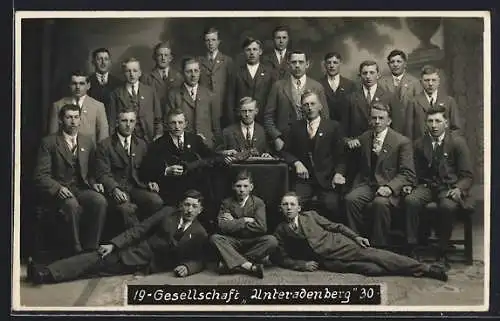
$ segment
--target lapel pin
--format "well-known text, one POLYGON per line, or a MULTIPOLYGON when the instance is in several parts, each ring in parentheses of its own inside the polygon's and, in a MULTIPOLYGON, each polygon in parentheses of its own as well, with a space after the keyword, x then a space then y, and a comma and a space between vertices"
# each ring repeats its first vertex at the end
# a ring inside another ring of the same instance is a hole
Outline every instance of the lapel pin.
POLYGON ((189 239, 193 238, 192 237, 191 232, 189 235, 189 239))
POLYGON ((408 84, 406 83, 405 82, 404 87, 408 87, 408 84))
POLYGON ((379 98, 377 97, 375 97, 375 101, 379 101, 379 98))
POLYGON ((442 102, 438 104, 438 106, 443 107, 444 107, 444 102, 443 104, 442 102))
POLYGON ((144 96, 139 97, 143 100, 144 98, 144 96))
POLYGON ((87 110, 85 109, 82 111, 85 113, 87 113, 87 110))
POLYGON ((261 76, 264 76, 264 73, 261 73, 261 76))
POLYGON ((80 151, 82 151, 82 152, 86 150, 83 148, 81 148, 80 151))
POLYGON ((383 149, 383 152, 386 153, 388 151, 385 149, 383 149))
POLYGON ((134 157, 135 157, 135 153, 132 153, 131 156, 134 157))
POLYGON ((323 134, 321 131, 319 134, 320 137, 324 135, 323 134))
POLYGON ((220 61, 218 60, 216 60, 216 63, 220 63, 220 61))
POLYGON ((190 148, 191 148, 191 144, 190 146, 189 144, 185 147, 190 148))
POLYGON ((344 88, 340 87, 340 89, 339 87, 340 91, 344 91, 344 88))
POLYGON ((448 157, 448 154, 446 153, 443 154, 444 157, 448 157))

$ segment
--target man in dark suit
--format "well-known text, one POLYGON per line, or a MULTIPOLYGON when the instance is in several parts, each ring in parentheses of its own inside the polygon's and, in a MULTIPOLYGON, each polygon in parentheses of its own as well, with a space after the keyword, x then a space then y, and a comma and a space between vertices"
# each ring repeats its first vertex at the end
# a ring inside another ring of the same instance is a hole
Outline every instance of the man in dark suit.
MULTIPOLYGON (((168 97, 168 101, 164 111, 164 116, 172 109, 179 109, 183 110, 186 121, 186 131, 193 133, 201 137, 204 143, 211 148, 214 148, 218 142, 221 134, 220 119, 220 108, 217 104, 219 103, 212 92, 207 88, 199 84, 200 74, 200 64, 197 59, 190 57, 185 57, 182 62, 182 66, 184 81, 181 86, 170 91, 168 97)), ((164 117, 164 123, 169 121, 164 117)))
POLYGON ((260 157, 273 157, 269 154, 269 150, 265 134, 264 129, 261 125, 255 122, 255 118, 258 113, 257 103, 252 97, 243 97, 239 103, 239 115, 240 121, 227 127, 223 131, 223 143, 216 149, 221 153, 228 156, 234 155, 240 152, 247 151, 251 151, 249 156, 260 157))
POLYGON ((161 107, 167 103, 168 92, 173 88, 179 86, 183 83, 183 79, 180 73, 172 68, 170 64, 173 58, 171 47, 169 42, 162 42, 154 46, 152 59, 155 61, 155 66, 151 72, 142 76, 141 78, 141 82, 153 88, 159 98, 161 107))
POLYGON ((171 109, 166 116, 167 118, 168 133, 153 143, 148 148, 148 152, 141 166, 141 175, 144 181, 158 182, 159 186, 160 194, 167 205, 175 206, 182 198, 183 193, 189 189, 196 188, 202 191, 206 195, 210 195, 210 190, 209 179, 207 169, 219 164, 219 161, 223 161, 224 157, 218 155, 205 145, 201 137, 185 130, 187 123, 183 110, 179 109, 171 109))
POLYGON ((214 93, 214 99, 217 101, 216 106, 221 109, 216 112, 222 117, 220 118, 221 128, 230 125, 232 121, 227 114, 227 108, 233 108, 233 106, 228 106, 227 97, 227 90, 232 77, 233 67, 233 62, 232 58, 220 52, 219 48, 221 41, 219 37, 219 31, 212 26, 204 31, 203 35, 205 44, 207 51, 207 55, 199 57, 200 65, 200 79, 199 83, 214 93))
POLYGON ((353 184, 353 188, 345 197, 346 213, 349 227, 358 233, 371 235, 372 243, 377 247, 384 247, 388 245, 388 236, 391 220, 391 209, 398 204, 403 186, 411 184, 414 180, 415 176, 412 145, 409 139, 390 128, 391 118, 389 106, 382 103, 373 103, 371 111, 371 123, 372 129, 365 132, 359 137, 360 145, 360 158, 358 171, 353 184), (365 209, 369 203, 370 210, 365 209))
POLYGON ((419 217, 423 207, 428 203, 433 201, 437 203, 439 209, 436 213, 437 233, 439 237, 439 251, 437 259, 446 266, 448 265, 446 253, 453 228, 454 216, 458 208, 464 205, 464 201, 472 184, 473 179, 472 166, 469 149, 465 140, 461 135, 449 131, 446 107, 435 107, 427 110, 427 134, 414 142, 414 155, 417 181, 415 186, 405 186, 404 191, 407 195, 404 200, 406 219, 408 223, 408 244, 415 246, 418 242, 419 217))
MULTIPOLYGON (((272 140, 276 151, 281 151, 284 146, 284 139, 288 134, 291 124, 297 120, 303 119, 300 98, 302 94, 305 90, 315 91, 317 93, 322 106, 327 106, 324 90, 322 85, 305 74, 309 66, 309 62, 308 57, 304 51, 293 51, 289 53, 288 62, 291 74, 291 76, 279 81, 275 82, 270 92, 264 112, 264 128, 272 140)), ((328 108, 323 108, 320 116, 324 119, 330 119, 328 108)))
POLYGON ((345 77, 340 74, 342 61, 342 56, 336 52, 330 52, 325 55, 323 62, 326 74, 319 82, 324 87, 329 110, 330 118, 339 122, 342 124, 342 116, 346 113, 343 111, 349 108, 349 95, 355 90, 356 84, 351 80, 345 77))
POLYGON ((137 223, 144 218, 159 210, 163 205, 163 201, 158 194, 159 190, 159 185, 155 182, 144 182, 140 180, 138 171, 144 158, 147 153, 147 145, 145 141, 137 137, 132 135, 137 119, 136 113, 134 109, 119 110, 116 129, 114 134, 100 143, 97 150, 97 164, 96 177, 99 182, 103 184, 105 191, 109 196, 113 205, 123 219, 126 227, 130 227, 137 223))
POLYGON ((413 140, 417 140, 426 134, 426 111, 431 108, 444 107, 446 111, 449 127, 450 130, 460 132, 463 128, 463 122, 460 116, 457 104, 454 98, 448 95, 440 89, 440 70, 428 64, 422 68, 421 75, 421 81, 424 91, 417 95, 406 115, 405 135, 413 140))
MULTIPOLYGON (((97 48, 92 53, 92 62, 94 66, 95 72, 89 77, 90 87, 88 91, 88 95, 98 101, 104 104, 107 117, 109 117, 110 96, 111 92, 123 83, 119 78, 109 73, 112 64, 110 52, 107 48, 97 48)), ((112 124, 116 121, 114 119, 107 118, 108 124, 112 124)))
POLYGON ((70 234, 72 251, 77 254, 83 250, 92 250, 98 247, 106 216, 107 203, 105 197, 99 193, 104 193, 103 185, 95 183, 94 174, 94 160, 95 146, 92 139, 78 133, 81 109, 76 105, 67 104, 61 107, 59 113, 60 131, 43 138, 39 152, 37 163, 34 172, 34 184, 39 193, 40 199, 45 200, 43 205, 60 213, 68 226, 67 234, 70 234))
POLYGON ((259 263, 256 264, 251 262, 262 262, 272 254, 278 244, 274 236, 267 234, 266 206, 263 200, 256 196, 252 195, 253 187, 253 181, 250 173, 246 171, 239 172, 233 182, 233 186, 234 196, 223 200, 217 219, 218 223, 218 233, 211 236, 210 241, 217 249, 222 261, 219 265, 219 270, 221 273, 242 271, 263 279, 263 264, 259 263))
POLYGON ((178 210, 170 207, 166 207, 157 212, 147 219, 125 231, 114 238, 107 244, 103 244, 95 251, 84 253, 54 262, 45 267, 32 264, 28 267, 28 279, 37 284, 62 282, 87 277, 129 274, 140 272, 148 274, 161 272, 171 269, 177 277, 184 277, 198 273, 204 269, 205 253, 206 245, 208 240, 206 231, 197 220, 198 215, 203 211, 203 197, 198 191, 192 190, 186 192, 178 210))
POLYGON ((339 194, 338 190, 345 182, 344 138, 340 124, 336 121, 329 119, 324 119, 320 116, 320 112, 323 107, 316 93, 311 91, 306 91, 302 96, 302 104, 306 120, 300 120, 293 124, 286 140, 283 156, 288 164, 294 167, 297 177, 295 188, 298 194, 304 201, 309 202, 315 195, 320 201, 323 207, 319 210, 324 216, 332 218, 339 218, 339 194))
POLYGON ((91 138, 95 144, 109 136, 109 130, 107 117, 104 104, 87 95, 90 85, 88 75, 84 72, 76 70, 71 73, 70 84, 71 96, 62 98, 53 103, 49 116, 49 125, 48 134, 56 133, 60 130, 59 126, 60 122, 59 113, 61 108, 65 105, 69 104, 78 105, 81 110, 81 115, 79 129, 79 133, 91 138))
POLYGON ((271 66, 273 71, 273 77, 274 81, 283 79, 290 75, 287 64, 287 53, 289 41, 290 39, 289 34, 290 34, 288 26, 277 26, 272 32, 274 48, 272 52, 263 56, 263 63, 271 66))
MULTIPOLYGON (((242 46, 246 60, 246 63, 236 68, 228 90, 228 105, 229 109, 227 112, 232 123, 237 122, 237 111, 240 99, 244 97, 251 97, 257 101, 257 108, 262 110, 265 105, 272 85, 274 81, 272 70, 269 66, 261 62, 261 56, 263 52, 261 41, 251 37, 247 37, 243 42, 242 46)), ((261 112, 256 119, 258 123, 263 124, 263 116, 261 112)))
POLYGON ((404 134, 405 128, 406 112, 408 111, 416 96, 422 92, 422 86, 419 80, 407 71, 407 57, 406 53, 398 49, 396 49, 391 51, 387 57, 387 61, 390 71, 390 75, 384 75, 379 79, 378 83, 384 90, 392 95, 393 106, 391 106, 393 110, 397 109, 402 121, 398 122, 392 124, 392 128, 400 133, 404 134))
POLYGON ((293 191, 284 195, 281 201, 281 210, 286 219, 276 229, 274 234, 278 241, 279 246, 272 259, 282 267, 300 271, 314 271, 319 268, 334 272, 345 273, 356 273, 369 276, 391 275, 421 277, 427 277, 447 282, 448 277, 443 269, 438 266, 424 264, 414 259, 381 249, 371 247, 369 240, 361 236, 342 224, 332 222, 312 211, 302 212, 298 196, 293 191))
POLYGON ((113 91, 110 96, 110 114, 107 116, 114 122, 117 118, 117 114, 120 109, 129 108, 135 109, 137 114, 137 122, 134 130, 134 134, 145 141, 149 144, 158 138, 163 135, 162 111, 159 97, 153 88, 140 82, 139 80, 142 74, 140 63, 136 58, 129 58, 122 63, 122 68, 126 79, 126 83, 113 91))

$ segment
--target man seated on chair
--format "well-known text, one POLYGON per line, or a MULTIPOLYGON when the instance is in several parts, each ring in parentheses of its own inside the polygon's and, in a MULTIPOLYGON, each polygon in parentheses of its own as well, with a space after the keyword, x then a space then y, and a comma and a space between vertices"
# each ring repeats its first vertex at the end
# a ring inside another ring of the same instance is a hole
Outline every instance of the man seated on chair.
POLYGON ((240 121, 227 127, 223 131, 223 144, 216 149, 221 153, 228 156, 234 155, 240 152, 248 151, 249 156, 270 158, 272 157, 269 153, 269 146, 268 146, 264 129, 261 125, 255 122, 255 118, 259 111, 256 100, 250 97, 244 97, 239 102, 239 115, 240 121))
POLYGON ((285 219, 276 229, 274 234, 278 241, 279 246, 272 257, 272 261, 285 268, 301 271, 314 271, 319 268, 334 272, 345 273, 356 273, 369 276, 395 275, 402 276, 427 277, 447 282, 448 277, 443 269, 438 266, 430 266, 414 259, 385 250, 371 247, 368 239, 362 237, 344 225, 332 222, 313 211, 302 212, 299 199, 295 192, 288 192, 282 198, 280 207, 285 219))
POLYGON ((183 201, 179 204, 179 208, 165 207, 148 218, 113 238, 108 244, 104 244, 94 251, 74 256, 54 262, 45 267, 31 262, 28 268, 28 280, 37 284, 62 282, 87 277, 131 274, 136 272, 155 273, 166 271, 173 268, 174 274, 179 277, 184 277, 201 272, 204 268, 204 254, 208 238, 206 231, 196 218, 203 212, 203 196, 197 190, 189 190, 184 195, 183 201))
POLYGON ((410 140, 389 127, 391 123, 391 110, 387 104, 378 102, 371 105, 371 129, 363 133, 359 138, 360 144, 360 155, 358 171, 353 183, 353 188, 345 197, 346 214, 349 227, 358 233, 371 235, 372 244, 377 247, 385 247, 390 245, 388 238, 391 225, 391 210, 398 205, 403 186, 411 184, 414 180, 415 176, 412 145, 410 140), (365 209, 370 204, 370 210, 365 209))
POLYGON ((97 180, 103 184, 106 192, 109 195, 111 203, 122 217, 126 227, 130 227, 137 223, 148 215, 152 214, 159 210, 163 205, 163 201, 158 194, 159 190, 159 185, 155 182, 144 182, 140 180, 138 170, 147 152, 147 145, 145 141, 133 134, 137 119, 136 111, 132 108, 124 108, 118 112, 118 116, 116 129, 112 135, 101 142, 98 147, 97 152, 97 172, 96 176, 97 180))
POLYGON ((267 235, 266 207, 264 201, 258 197, 252 194, 254 186, 251 174, 248 171, 244 170, 237 174, 233 184, 234 196, 223 200, 218 216, 218 223, 219 233, 211 236, 210 240, 215 246, 219 253, 222 260, 219 264, 219 272, 223 273, 238 272, 240 271, 263 279, 263 263, 267 262, 268 257, 276 248, 277 242, 273 235, 267 235))
POLYGON ((98 248, 106 216, 107 202, 103 194, 104 190, 102 184, 96 183, 94 178, 95 146, 92 138, 79 133, 81 110, 78 105, 66 104, 59 109, 59 131, 42 139, 37 162, 34 172, 34 184, 39 193, 39 198, 45 200, 49 208, 55 207, 68 226, 67 231, 55 231, 61 233, 70 233, 72 253, 78 253, 84 250, 93 250, 98 248))
POLYGON ((437 107, 427 110, 426 126, 428 134, 420 138, 414 142, 414 155, 417 178, 416 186, 407 185, 402 189, 407 195, 404 200, 406 219, 409 225, 408 234, 408 242, 413 248, 418 242, 419 217, 424 206, 431 202, 436 202, 439 210, 434 214, 436 222, 436 231, 439 238, 439 251, 437 261, 445 267, 449 267, 446 254, 452 232, 455 213, 463 205, 473 180, 472 166, 469 149, 463 136, 459 133, 450 131, 448 122, 447 111, 445 107, 437 107))
POLYGON ((322 208, 319 212, 323 215, 327 215, 331 218, 339 214, 339 188, 345 183, 344 136, 340 125, 337 121, 321 117, 320 113, 322 109, 328 107, 323 105, 315 92, 306 90, 301 98, 302 107, 305 119, 297 121, 291 125, 290 131, 286 139, 285 148, 282 154, 287 163, 294 167, 297 177, 295 188, 299 196, 306 201, 310 201, 314 195, 319 199, 322 208))

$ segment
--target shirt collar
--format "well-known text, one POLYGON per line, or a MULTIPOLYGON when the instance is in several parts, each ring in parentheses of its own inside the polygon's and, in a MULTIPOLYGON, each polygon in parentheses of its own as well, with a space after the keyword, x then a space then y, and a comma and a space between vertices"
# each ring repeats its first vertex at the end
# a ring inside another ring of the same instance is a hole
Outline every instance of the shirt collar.
POLYGON ((96 75, 98 75, 98 79, 100 75, 100 77, 104 76, 104 79, 107 79, 109 74, 109 72, 104 73, 104 74, 97 72, 96 71, 96 75))
POLYGON ((405 75, 404 71, 401 75, 397 76, 392 75, 394 81, 395 79, 396 81, 396 79, 400 81, 401 81, 404 75, 405 75))
POLYGON ((319 126, 319 124, 321 120, 321 116, 318 116, 317 118, 311 121, 307 120, 307 124, 310 126, 315 127, 319 126))
MULTIPOLYGON (((178 141, 178 137, 170 133, 169 134, 172 139, 172 142, 173 140, 176 144, 178 141)), ((182 142, 186 141, 184 139, 185 134, 184 136, 185 133, 183 132, 180 138, 182 142)))
POLYGON ((255 65, 251 65, 247 63, 246 66, 247 64, 247 68, 252 69, 257 69, 259 67, 260 63, 261 62, 257 62, 255 65))
POLYGON ((73 139, 77 139, 77 134, 73 136, 70 135, 63 131, 62 132, 63 136, 65 141, 71 143, 73 143, 73 139))
POLYGON ((248 200, 250 196, 249 194, 248 196, 246 196, 244 200, 241 202, 239 202, 240 206, 243 207, 247 204, 246 203, 248 200))
POLYGON ((340 78, 340 74, 338 72, 335 76, 331 77, 328 74, 328 80, 336 83, 339 82, 340 78))
POLYGON ((198 84, 198 83, 193 86, 191 86, 186 83, 184 83, 185 87, 188 91, 189 92, 191 92, 191 88, 192 89, 196 90, 194 91, 197 92, 198 84))
POLYGON ((162 75, 164 71, 168 76, 169 72, 169 67, 165 67, 167 68, 157 68, 157 69, 161 76, 162 75))
POLYGON ((117 135, 119 138, 122 144, 123 144, 126 138, 131 138, 131 136, 126 137, 121 135, 118 131, 116 131, 117 135))
POLYGON ((136 91, 138 90, 139 82, 138 80, 137 82, 136 82, 133 84, 127 83, 126 86, 128 90, 132 90, 133 87, 136 91))
POLYGON ((291 223, 295 224, 296 227, 300 226, 299 225, 299 221, 298 219, 299 215, 295 216, 295 217, 291 223))
POLYGON ((287 48, 286 50, 286 48, 282 51, 280 51, 276 49, 274 49, 275 53, 277 56, 286 55, 287 48))
POLYGON ((217 49, 214 53, 208 53, 208 57, 210 60, 210 58, 214 60, 215 60, 219 52, 217 49))
MULTIPOLYGON (((300 80, 301 86, 302 88, 305 85, 307 77, 305 73, 301 78, 297 79, 300 80)), ((293 86, 296 86, 297 80, 295 77, 291 76, 290 75, 293 84, 295 85, 293 86)))
POLYGON ((245 128, 250 127, 251 131, 252 130, 254 129, 255 121, 253 122, 249 125, 245 124, 241 121, 240 120, 240 125, 242 129, 247 129, 245 128))
MULTIPOLYGON (((182 219, 182 215, 179 222, 179 223, 177 227, 179 229, 182 225, 184 222, 183 217, 182 219)), ((192 221, 188 221, 184 227, 184 232, 192 223, 192 221)))
POLYGON ((374 133, 374 136, 378 138, 383 142, 384 141, 388 131, 388 126, 386 129, 379 133, 374 133))
POLYGON ((369 88, 368 88, 363 85, 363 90, 366 96, 366 92, 369 90, 371 94, 372 99, 377 89, 378 84, 377 83, 375 84, 369 88))
POLYGON ((77 104, 81 107, 83 104, 83 102, 87 95, 84 95, 78 98, 76 97, 73 97, 73 102, 77 104))
POLYGON ((438 101, 437 100, 438 90, 434 91, 431 95, 430 97, 426 92, 425 94, 428 101, 430 101, 430 99, 432 96, 432 98, 434 102, 434 103, 438 101))
MULTIPOLYGON (((441 144, 443 142, 446 132, 443 132, 437 139, 437 143, 438 141, 441 144)), ((431 140, 434 142, 436 142, 436 141, 433 136, 429 134, 431 136, 431 140)))

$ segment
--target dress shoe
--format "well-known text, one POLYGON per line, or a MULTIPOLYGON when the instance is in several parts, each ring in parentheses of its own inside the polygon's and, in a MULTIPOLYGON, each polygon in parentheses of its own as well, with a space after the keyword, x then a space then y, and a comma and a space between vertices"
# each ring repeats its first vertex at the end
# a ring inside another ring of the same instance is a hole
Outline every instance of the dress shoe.
POLYGON ((47 268, 35 268, 32 275, 31 282, 36 285, 39 285, 53 282, 53 278, 50 272, 47 268))
POLYGON ((269 256, 265 256, 260 262, 264 267, 268 266, 266 267, 272 266, 272 263, 269 256))
POLYGON ((445 270, 439 266, 435 265, 431 265, 429 268, 429 270, 424 273, 424 276, 446 282, 448 279, 448 275, 447 275, 445 270))
POLYGON ((218 264, 217 269, 216 269, 219 274, 224 275, 235 273, 230 269, 229 269, 227 265, 222 262, 218 262, 218 264))
POLYGON ((252 275, 257 277, 261 279, 265 278, 264 277, 264 271, 263 264, 254 264, 253 266, 252 264, 251 275, 252 275))

